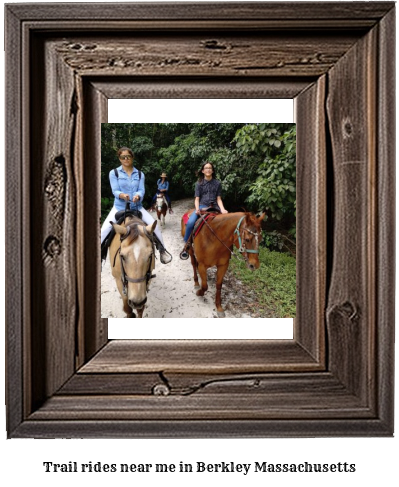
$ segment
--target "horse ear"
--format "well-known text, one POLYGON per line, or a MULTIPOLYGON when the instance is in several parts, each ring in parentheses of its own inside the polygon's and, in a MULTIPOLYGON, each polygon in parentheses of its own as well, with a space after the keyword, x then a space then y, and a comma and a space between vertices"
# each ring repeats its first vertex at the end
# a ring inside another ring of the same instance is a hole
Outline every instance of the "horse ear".
POLYGON ((261 222, 266 216, 266 212, 264 212, 258 217, 258 221, 261 222))
POLYGON ((154 231, 157 224, 157 220, 155 220, 152 225, 150 225, 146 226, 146 231, 150 234, 152 234, 154 231))
POLYGON ((112 225, 116 233, 117 233, 123 236, 126 235, 127 231, 127 228, 120 225, 116 224, 113 222, 111 222, 112 225))

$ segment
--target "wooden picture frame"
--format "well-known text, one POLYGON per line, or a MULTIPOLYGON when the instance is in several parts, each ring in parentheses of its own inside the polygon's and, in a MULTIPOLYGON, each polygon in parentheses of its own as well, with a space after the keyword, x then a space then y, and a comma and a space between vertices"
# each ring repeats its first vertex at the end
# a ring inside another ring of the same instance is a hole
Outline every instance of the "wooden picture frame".
POLYGON ((280 3, 244 3, 176 4, 10 4, 6 6, 6 162, 6 201, 16 214, 7 214, 6 236, 7 402, 7 429, 10 438, 105 437, 392 436, 393 430, 394 313, 394 167, 395 163, 394 64, 395 10, 393 2, 280 3), (297 313, 293 341, 211 341, 107 341, 107 321, 100 319, 99 193, 100 123, 107 121, 108 98, 166 98, 295 98, 297 121, 298 220, 297 313))

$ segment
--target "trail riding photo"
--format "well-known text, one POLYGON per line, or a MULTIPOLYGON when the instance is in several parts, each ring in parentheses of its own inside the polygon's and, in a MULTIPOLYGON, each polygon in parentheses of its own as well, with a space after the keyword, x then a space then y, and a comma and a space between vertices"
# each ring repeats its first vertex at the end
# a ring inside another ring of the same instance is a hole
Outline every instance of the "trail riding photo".
POLYGON ((296 288, 295 201, 295 178, 296 128, 293 124, 150 124, 102 123, 101 238, 102 269, 101 274, 101 317, 106 318, 280 318, 295 317, 296 288), (156 219, 150 215, 156 210, 156 219))

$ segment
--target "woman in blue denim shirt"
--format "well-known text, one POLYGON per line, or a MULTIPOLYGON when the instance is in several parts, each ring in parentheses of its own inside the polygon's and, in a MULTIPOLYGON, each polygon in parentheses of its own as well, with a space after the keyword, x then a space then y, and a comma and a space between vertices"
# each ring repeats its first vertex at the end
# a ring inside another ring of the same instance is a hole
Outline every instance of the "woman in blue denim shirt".
MULTIPOLYGON (((141 211, 142 219, 147 225, 151 225, 154 221, 151 215, 143 208, 142 203, 145 192, 145 176, 134 167, 134 154, 132 150, 126 147, 123 147, 118 150, 118 156, 122 166, 117 168, 117 175, 113 169, 109 175, 111 188, 115 198, 113 207, 104 222, 101 229, 101 245, 112 229, 111 221, 115 221, 115 216, 118 211, 125 210, 127 200, 132 202, 131 208, 141 211)), ((169 263, 171 259, 164 246, 162 234, 158 226, 156 227, 154 233, 156 237, 156 243, 157 247, 160 252, 160 258, 162 263, 169 263)))
POLYGON ((160 178, 157 182, 157 191, 152 200, 151 205, 152 209, 154 208, 154 204, 156 199, 159 194, 163 194, 165 197, 167 201, 169 209, 169 213, 173 213, 171 204, 171 200, 169 194, 168 195, 169 187, 169 183, 167 180, 167 175, 164 171, 160 177, 160 178))
MULTIPOLYGON (((193 230, 195 223, 199 217, 200 213, 200 210, 210 207, 215 207, 223 214, 229 213, 224 207, 221 197, 221 185, 220 181, 216 179, 213 164, 207 161, 203 165, 200 171, 200 176, 195 188, 195 211, 191 214, 187 223, 184 237, 184 241, 187 242, 193 230)), ((185 260, 189 257, 186 246, 186 244, 180 255, 181 259, 185 260)))

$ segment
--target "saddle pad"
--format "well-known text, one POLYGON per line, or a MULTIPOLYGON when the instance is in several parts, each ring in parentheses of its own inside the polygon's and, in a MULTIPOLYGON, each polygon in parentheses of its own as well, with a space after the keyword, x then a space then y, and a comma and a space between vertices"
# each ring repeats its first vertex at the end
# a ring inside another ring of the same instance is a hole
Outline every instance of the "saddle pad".
MULTIPOLYGON (((185 225, 187 224, 190 216, 193 210, 190 210, 184 214, 182 218, 185 225)), ((220 209, 210 207, 202 211, 208 211, 211 213, 215 214, 214 217, 215 215, 220 213, 220 209)))
POLYGON ((189 212, 186 212, 183 216, 182 218, 185 225, 186 225, 188 221, 190 216, 189 212))
POLYGON ((210 219, 212 220, 215 216, 215 214, 205 214, 204 216, 197 221, 194 227, 194 238, 196 237, 202 228, 205 222, 206 221, 210 219))

